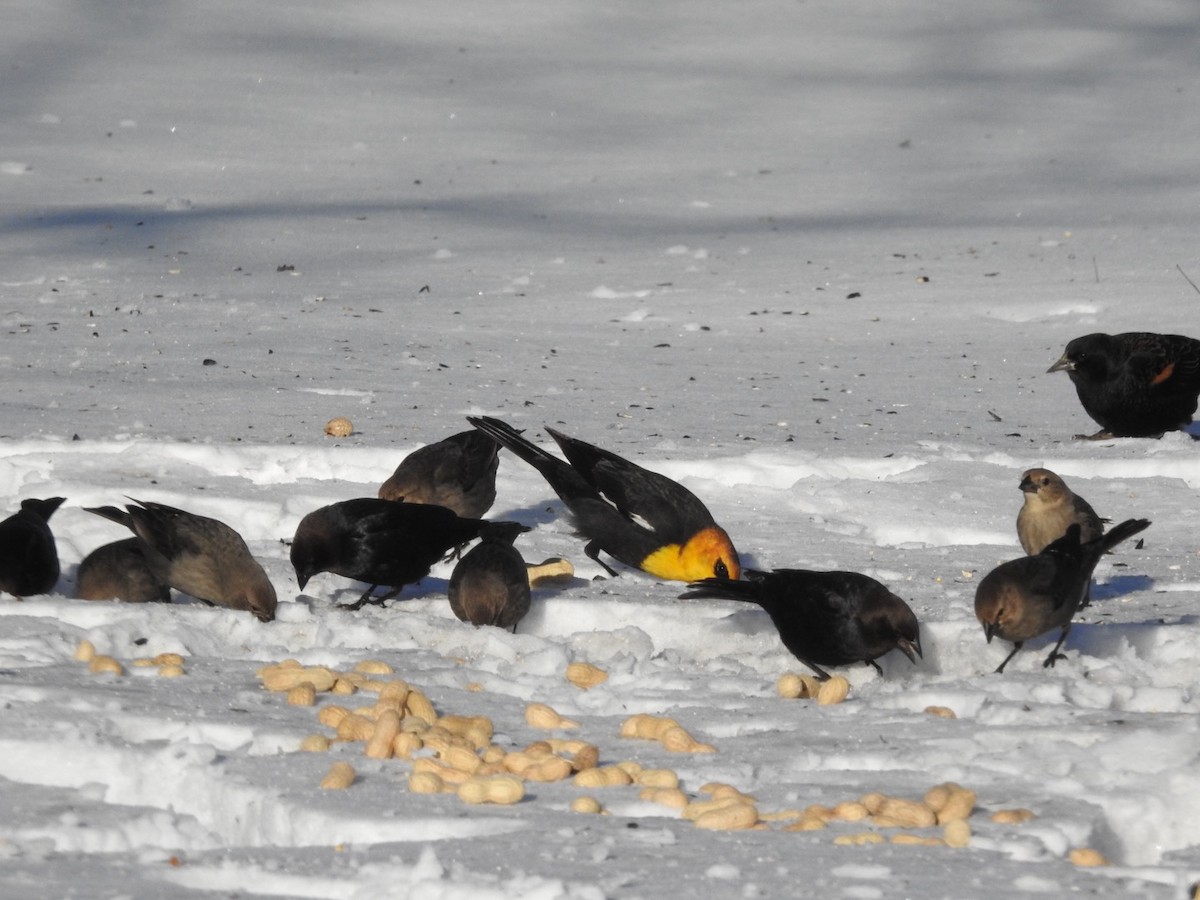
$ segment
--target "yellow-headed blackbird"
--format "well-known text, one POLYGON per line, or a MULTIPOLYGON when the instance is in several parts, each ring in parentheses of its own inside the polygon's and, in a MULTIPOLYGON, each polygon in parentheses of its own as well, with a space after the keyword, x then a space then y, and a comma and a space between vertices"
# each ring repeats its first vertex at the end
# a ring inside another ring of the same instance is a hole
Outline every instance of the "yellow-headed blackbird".
POLYGON ((511 542, 517 533, 487 535, 456 564, 449 581, 448 594, 451 609, 460 620, 477 625, 495 625, 515 632, 517 625, 529 610, 531 601, 530 581, 527 568, 521 556, 511 542))
POLYGON ((91 552, 79 565, 76 575, 76 598, 88 600, 116 600, 133 603, 170 601, 170 587, 153 572, 148 560, 146 545, 140 538, 133 537, 103 545, 91 552))
POLYGON ((357 602, 347 608, 357 609, 368 602, 381 603, 397 595, 405 584, 416 582, 428 574, 432 565, 460 546, 487 532, 519 533, 528 529, 515 523, 493 522, 459 517, 444 506, 402 503, 374 498, 358 498, 328 505, 306 515, 299 524, 291 546, 290 557, 301 590, 314 574, 328 572, 370 584, 357 602), (377 586, 388 586, 392 591, 378 597, 371 596, 377 586))
POLYGON ((1051 372, 1066 371, 1076 388, 1079 399, 1085 410, 1102 428, 1091 436, 1075 435, 1092 439, 1115 437, 1154 437, 1189 425, 1197 409, 1197 399, 1200 394, 1200 340, 1180 335, 1133 332, 1114 335, 1096 333, 1076 338, 1068 343, 1062 356, 1046 371, 1051 372))
POLYGON ((55 510, 64 502, 65 498, 55 497, 47 499, 27 499, 22 501, 20 511, 0 522, 0 592, 7 592, 19 598, 48 593, 54 589, 60 574, 60 567, 55 541, 48 522, 55 510))
POLYGON ((820 666, 839 666, 862 661, 882 672, 875 659, 897 648, 913 662, 922 654, 917 617, 906 603, 874 578, 855 572, 781 569, 768 572, 746 570, 747 581, 708 579, 691 584, 682 598, 717 597, 756 603, 768 613, 787 649, 825 681, 829 676, 820 666))
POLYGON ((86 510, 129 528, 142 541, 145 558, 155 576, 173 588, 211 605, 252 612, 262 622, 274 620, 277 603, 275 589, 262 567, 253 557, 241 536, 224 522, 157 503, 134 500, 123 509, 109 506, 86 510))
POLYGON ((379 489, 378 495, 380 499, 445 506, 463 518, 478 518, 484 515, 495 501, 499 445, 489 437, 476 429, 471 429, 417 449, 402 460, 394 472, 379 489))
POLYGON ((1069 632, 1072 619, 1087 597, 1092 573, 1101 555, 1119 543, 1147 528, 1152 523, 1145 519, 1129 519, 1118 524, 1105 534, 1089 542, 1080 543, 1080 525, 1072 522, 1064 536, 1051 543, 1036 555, 1023 557, 1003 563, 988 573, 978 585, 975 598, 975 610, 988 642, 997 637, 1013 642, 1014 648, 995 670, 999 674, 1025 642, 1055 628, 1061 628, 1059 639, 1042 666, 1053 667, 1058 659, 1065 658, 1059 651, 1069 632))
POLYGON ((738 556, 728 536, 697 497, 675 481, 630 462, 610 452, 546 427, 568 460, 564 462, 533 444, 507 423, 490 417, 467 417, 471 424, 535 467, 572 512, 578 530, 587 540, 585 553, 614 576, 618 573, 598 558, 601 551, 627 565, 666 580, 693 581, 710 577, 738 579, 741 570, 738 556))

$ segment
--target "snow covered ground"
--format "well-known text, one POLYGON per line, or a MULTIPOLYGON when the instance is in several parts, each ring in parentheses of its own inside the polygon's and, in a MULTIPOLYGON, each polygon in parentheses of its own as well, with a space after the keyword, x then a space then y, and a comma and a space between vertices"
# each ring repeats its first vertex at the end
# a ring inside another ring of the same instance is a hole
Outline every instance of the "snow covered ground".
POLYGON ((972 8, 922 2, 580 3, 134 4, 11 3, 5 18, 0 126, 0 497, 68 497, 51 522, 65 571, 55 594, 0 606, 0 895, 7 897, 549 897, 760 896, 1010 898, 1017 894, 1183 897, 1200 876, 1198 457, 1190 435, 1081 444, 1070 435, 1093 430, 1065 376, 1044 374, 1071 336, 1148 329, 1200 336, 1195 155, 1200 142, 1200 19, 1191 0, 1041 4, 1012 0, 972 8), (752 567, 854 568, 886 581, 921 617, 925 660, 849 668, 850 699, 833 707, 777 697, 777 676, 800 670, 762 613, 730 602, 677 600, 681 588, 631 571, 603 581, 540 475, 504 453, 493 515, 536 526, 517 543, 528 561, 565 555, 578 569, 570 586, 540 589, 517 634, 465 626, 449 613, 444 565, 386 609, 336 610, 362 587, 329 575, 298 591, 284 543, 308 510, 375 491, 408 451, 458 430, 469 413, 500 415, 541 443, 547 423, 677 478, 702 497, 752 567), (541 700, 578 722, 603 759, 675 768, 689 794, 716 780, 757 796, 760 814, 842 802, 875 790, 912 798, 949 779, 978 793, 969 848, 833 843, 864 828, 842 823, 821 831, 702 832, 629 786, 596 791, 610 816, 571 813, 572 784, 535 785, 515 807, 479 807, 407 790, 410 762, 366 759, 354 743, 321 755, 297 752, 316 715, 260 688, 256 669, 287 657, 347 670, 363 659, 384 659, 446 713, 490 715, 500 744, 519 748, 545 735, 524 724, 525 705, 541 700), (1032 641, 1001 676, 992 674, 1008 645, 986 645, 972 610, 975 583, 995 564, 1020 554, 1014 528, 1022 470, 1049 466, 1108 518, 1150 517, 1142 548, 1126 543, 1099 565, 1093 596, 1055 669, 1040 666, 1051 640, 1032 641), (234 525, 267 569, 282 600, 274 624, 189 602, 146 608, 70 600, 77 562, 120 529, 81 510, 128 496, 174 504, 234 525), (631 713, 670 714, 717 753, 680 755, 617 734, 631 713), (127 676, 93 675, 72 654, 82 638, 126 662, 127 676), (168 651, 185 655, 185 677, 166 679, 129 661, 168 651), (606 668, 610 680, 584 693, 563 678, 576 659, 606 668), (350 760, 360 777, 346 792, 317 788, 332 759, 350 760), (991 812, 1023 806, 1037 817, 1019 826, 991 822, 991 812), (1098 849, 1111 865, 1085 869, 1068 861, 1075 848, 1098 849), (354 420, 350 438, 325 438, 322 424, 336 414, 354 420))

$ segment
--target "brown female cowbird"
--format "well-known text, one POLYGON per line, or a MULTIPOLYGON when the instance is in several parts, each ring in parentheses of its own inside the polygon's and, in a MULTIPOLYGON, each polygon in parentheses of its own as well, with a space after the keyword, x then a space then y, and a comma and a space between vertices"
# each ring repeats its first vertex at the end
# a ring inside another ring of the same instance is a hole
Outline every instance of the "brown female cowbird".
POLYGON ((1077 438, 1101 439, 1113 437, 1160 437, 1164 432, 1179 429, 1189 424, 1197 409, 1200 392, 1200 340, 1181 335, 1134 332, 1112 335, 1097 333, 1075 338, 1068 343, 1062 356, 1046 371, 1051 372, 1066 371, 1076 388, 1079 399, 1088 415, 1101 426, 1101 430, 1090 436, 1076 434, 1077 438))
POLYGON ((1094 568, 1103 553, 1152 524, 1147 519, 1129 519, 1118 524, 1107 533, 1089 542, 1080 543, 1080 524, 1072 523, 1063 537, 1051 543, 1036 555, 1023 557, 1003 563, 988 573, 978 585, 975 597, 975 614, 983 626, 987 642, 997 637, 1013 642, 1015 647, 994 671, 1000 674, 1025 641, 1057 628, 1062 628, 1058 641, 1042 666, 1053 667, 1058 659, 1066 658, 1059 651, 1069 632, 1072 619, 1087 597, 1094 568))
POLYGON ((417 449, 402 460, 394 472, 380 488, 378 493, 379 499, 445 506, 463 518, 479 518, 487 512, 495 501, 499 445, 492 439, 475 428, 417 449))
POLYGON ((91 508, 87 510, 129 528, 141 540, 146 561, 155 576, 173 588, 211 605, 252 612, 261 621, 273 621, 277 605, 276 591, 262 567, 251 555, 244 541, 236 531, 220 521, 156 503, 134 500, 122 510, 115 507, 91 508))
POLYGON ((825 681, 829 676, 820 665, 837 666, 863 661, 882 671, 874 660, 897 648, 913 662, 922 655, 917 618, 908 605, 874 578, 855 572, 781 569, 768 572, 746 570, 747 581, 708 579, 691 584, 682 598, 715 597, 756 603, 768 613, 787 649, 825 681))
POLYGON ((588 541, 584 552, 614 576, 618 573, 599 559, 601 550, 626 565, 667 580, 692 581, 710 577, 738 579, 741 570, 738 556, 728 536, 701 501, 682 485, 600 448, 546 427, 567 458, 565 462, 531 443, 507 423, 490 417, 468 417, 469 422, 538 470, 571 511, 580 532, 588 541))
POLYGON ((48 593, 54 589, 60 573, 60 567, 55 541, 47 521, 65 500, 62 496, 46 499, 26 499, 22 501, 20 511, 0 522, 0 592, 7 592, 19 598, 48 593))
POLYGON ((137 536, 103 545, 91 552, 79 565, 76 575, 76 598, 87 600, 116 600, 132 603, 157 602, 170 602, 170 587, 156 575, 149 562, 145 543, 137 536))
POLYGON ((460 546, 488 532, 517 533, 528 529, 518 524, 459 517, 444 506, 402 503, 374 498, 359 498, 331 504, 307 514, 299 524, 292 543, 290 556, 301 590, 314 574, 328 572, 372 585, 350 609, 357 609, 368 602, 380 603, 397 595, 405 584, 415 582, 427 575, 432 565, 460 546), (380 585, 392 588, 389 593, 373 599, 372 592, 380 585))
POLYGON ((1050 543, 1064 535, 1070 524, 1077 523, 1081 529, 1080 541, 1086 543, 1099 537, 1104 532, 1104 522, 1084 499, 1071 491, 1060 476, 1048 469, 1034 468, 1024 472, 1019 486, 1024 495, 1024 501, 1017 518, 1017 530, 1020 543, 1027 554, 1036 555, 1050 543))
POLYGON ((458 562, 450 577, 448 591, 450 607, 459 619, 477 625, 495 625, 515 632, 517 624, 529 611, 531 600, 530 582, 527 566, 512 542, 517 535, 516 531, 487 536, 458 562))

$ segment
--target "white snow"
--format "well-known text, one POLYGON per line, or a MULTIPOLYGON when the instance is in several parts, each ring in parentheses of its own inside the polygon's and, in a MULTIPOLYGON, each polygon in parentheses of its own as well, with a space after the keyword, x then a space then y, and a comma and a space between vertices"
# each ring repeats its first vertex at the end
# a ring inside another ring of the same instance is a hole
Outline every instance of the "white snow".
POLYGON ((0 896, 13 897, 643 898, 656 896, 1009 898, 1015 894, 1182 897, 1200 877, 1200 615, 1200 450, 1189 435, 1095 443, 1070 440, 1093 429, 1065 376, 1044 374, 1070 338, 1093 330, 1200 333, 1198 30, 1193 1, 933 3, 513 3, 73 4, 19 0, 5 14, 0 169, 1 514, 26 497, 68 497, 52 521, 64 573, 53 595, 0 603, 0 896), (447 609, 445 564, 386 609, 336 610, 363 587, 325 574, 298 591, 284 544, 306 511, 375 490, 406 454, 483 414, 499 415, 542 444, 549 424, 678 479, 702 497, 752 567, 849 568, 878 577, 910 601, 921 620, 925 660, 848 668, 850 700, 828 708, 775 695, 780 673, 801 670, 760 611, 730 602, 677 600, 681 588, 631 571, 604 581, 538 473, 505 453, 492 514, 535 526, 517 543, 528 561, 565 555, 578 569, 569 587, 539 589, 518 634, 463 626, 447 609), (478 807, 407 791, 409 764, 335 746, 360 777, 346 792, 318 790, 331 755, 296 752, 316 717, 261 689, 254 671, 284 657, 347 669, 363 658, 385 659, 445 712, 490 715, 505 747, 535 741, 523 708, 536 699, 577 720, 604 759, 676 768, 688 792, 721 780, 757 796, 762 813, 839 802, 876 790, 911 797, 950 779, 979 793, 970 848, 834 844, 834 836, 863 830, 704 832, 626 787, 597 791, 610 816, 570 813, 571 784, 539 785, 516 807, 478 807), (972 610, 975 583, 994 565, 1015 555, 1020 472, 1049 466, 1108 518, 1150 517, 1153 527, 1100 563, 1092 596, 1054 670, 1040 665, 1054 637, 1033 640, 1000 677, 991 673, 1009 647, 985 642, 972 610), (128 497, 166 502, 229 522, 263 563, 282 599, 274 624, 188 601, 147 608, 71 600, 78 561, 121 530, 81 509, 128 497), (124 661, 172 651, 186 656, 185 677, 92 675, 71 656, 82 638, 124 661), (616 735, 632 712, 672 715, 718 753, 681 755, 616 735), (574 659, 606 668, 609 681, 584 693, 562 677, 574 659), (1022 806, 1038 816, 1021 826, 991 823, 991 811, 1022 806), (354 421, 351 437, 325 438, 323 423, 340 414, 354 421), (1086 846, 1112 864, 1077 868, 1067 856, 1086 846))

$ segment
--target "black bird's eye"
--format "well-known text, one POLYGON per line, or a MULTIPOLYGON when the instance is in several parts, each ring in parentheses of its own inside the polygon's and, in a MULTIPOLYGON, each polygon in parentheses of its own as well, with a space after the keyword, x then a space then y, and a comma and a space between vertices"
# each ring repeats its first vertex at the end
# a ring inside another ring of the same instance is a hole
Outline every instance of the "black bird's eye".
POLYGON ((718 560, 714 567, 714 571, 715 577, 723 579, 729 579, 729 572, 724 560, 718 560))

